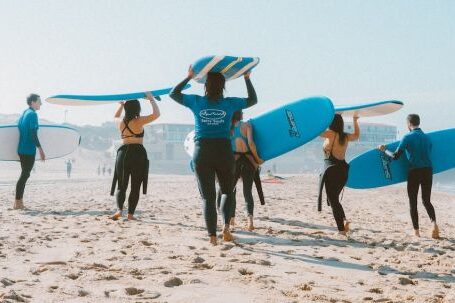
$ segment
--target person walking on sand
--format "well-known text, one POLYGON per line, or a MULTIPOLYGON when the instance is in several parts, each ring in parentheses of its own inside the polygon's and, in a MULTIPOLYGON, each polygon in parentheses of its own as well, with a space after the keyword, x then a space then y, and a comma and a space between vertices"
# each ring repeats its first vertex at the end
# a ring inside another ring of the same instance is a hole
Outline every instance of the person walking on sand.
MULTIPOLYGON (((130 177, 131 177, 131 188, 128 200, 128 220, 134 220, 134 213, 138 203, 141 184, 143 189, 143 194, 146 194, 149 168, 149 163, 147 157, 147 153, 143 145, 144 129, 144 125, 156 120, 160 116, 160 112, 154 98, 150 92, 146 92, 146 97, 150 102, 153 111, 152 114, 145 116, 140 116, 141 107, 138 100, 131 100, 124 102, 120 102, 118 109, 114 116, 122 139, 123 145, 119 147, 117 153, 113 180, 111 190, 111 195, 114 195, 115 187, 117 184, 118 188, 116 193, 117 211, 110 219, 116 220, 121 219, 123 212, 123 207, 126 197, 126 193, 130 177), (122 120, 119 118, 125 108, 125 114, 122 120)), ((103 173, 106 167, 103 166, 103 173)))
POLYGON ((69 159, 64 163, 66 164, 67 178, 70 178, 71 176, 72 167, 72 163, 70 159, 69 159))
POLYGON ((45 154, 38 138, 38 128, 39 130, 38 117, 36 111, 40 110, 41 104, 41 99, 39 95, 35 94, 30 94, 27 98, 28 109, 24 111, 19 119, 18 124, 19 134, 20 132, 19 142, 17 152, 19 156, 21 167, 21 174, 18 181, 17 180, 16 189, 15 202, 13 208, 16 209, 24 209, 23 197, 25 186, 35 163, 36 151, 38 149, 41 161, 45 161, 45 154))
POLYGON ((433 225, 432 238, 439 239, 439 229, 436 220, 435 210, 431 202, 432 178, 433 178, 432 165, 430 154, 432 146, 430 139, 420 128, 420 117, 416 114, 409 114, 407 117, 407 126, 410 132, 404 136, 400 142, 397 148, 394 152, 387 150, 385 145, 378 146, 378 149, 384 152, 394 160, 398 159, 405 151, 409 163, 409 167, 407 185, 407 191, 409 200, 411 217, 415 235, 420 238, 417 206, 417 202, 419 187, 421 188, 422 202, 433 225))
MULTIPOLYGON (((232 121, 232 129, 231 144, 235 159, 234 188, 240 177, 242 178, 243 186, 243 193, 246 204, 248 218, 247 225, 247 231, 254 231, 253 215, 254 211, 254 203, 252 191, 255 175, 260 165, 265 162, 258 155, 253 136, 253 126, 248 122, 243 122, 243 111, 236 111, 233 116, 232 121)), ((236 196, 234 190, 232 206, 232 212, 230 224, 235 225, 236 196)))
POLYGON ((244 77, 248 93, 248 98, 224 97, 225 79, 221 73, 208 72, 205 87, 205 96, 182 94, 183 87, 195 76, 190 66, 188 76, 171 91, 170 97, 178 103, 189 108, 193 113, 195 120, 195 148, 193 156, 193 163, 200 193, 203 201, 204 215, 210 242, 213 246, 217 244, 216 232, 217 222, 215 176, 217 177, 222 192, 221 205, 223 216, 223 240, 232 242, 233 238, 230 229, 231 206, 232 202, 231 196, 234 188, 234 158, 230 142, 230 133, 232 116, 235 111, 250 107, 257 103, 256 93, 250 79, 250 72, 245 73, 244 77))
POLYGON ((346 235, 349 230, 350 223, 347 219, 339 198, 340 194, 346 183, 348 178, 349 165, 345 162, 345 157, 349 141, 354 141, 358 139, 360 135, 360 131, 358 121, 358 117, 353 117, 354 130, 354 134, 344 133, 344 122, 341 115, 335 114, 334 118, 328 129, 319 136, 325 138, 323 145, 325 168, 320 181, 318 203, 318 210, 321 211, 322 199, 322 192, 325 185, 325 187, 328 201, 332 209, 333 214, 338 230, 341 235, 346 235))

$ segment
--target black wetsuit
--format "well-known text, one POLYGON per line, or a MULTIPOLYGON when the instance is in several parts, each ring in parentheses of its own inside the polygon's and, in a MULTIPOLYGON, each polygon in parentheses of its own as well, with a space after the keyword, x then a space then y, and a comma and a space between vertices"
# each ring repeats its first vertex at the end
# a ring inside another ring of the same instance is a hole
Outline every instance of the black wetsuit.
MULTIPOLYGON (((254 201, 252 191, 253 184, 256 171, 256 167, 252 164, 247 155, 252 153, 243 153, 235 152, 235 154, 239 156, 235 163, 235 167, 234 184, 236 184, 241 176, 243 184, 243 193, 246 204, 247 214, 252 217, 254 213, 254 201)), ((236 198, 234 194, 233 198, 232 217, 235 217, 236 202, 236 198)))
POLYGON ((409 161, 410 168, 408 174, 407 190, 409 199, 410 209, 410 213, 414 229, 419 230, 417 203, 419 187, 421 187, 422 202, 432 222, 436 222, 436 217, 434 208, 431 202, 432 179, 433 175, 430 154, 432 146, 431 142, 426 134, 419 128, 415 128, 406 134, 401 141, 395 152, 386 151, 386 154, 396 160, 406 151, 406 155, 409 161))
POLYGON ((257 103, 257 99, 256 94, 250 80, 245 78, 249 97, 242 100, 236 100, 237 105, 231 104, 229 99, 239 99, 241 98, 225 98, 223 97, 216 101, 211 101, 204 97, 192 95, 186 95, 182 94, 182 90, 186 84, 190 81, 190 78, 186 78, 174 88, 169 96, 178 103, 191 109, 194 115, 196 124, 195 149, 193 156, 193 163, 200 193, 203 202, 204 216, 209 236, 216 236, 217 219, 216 204, 216 195, 215 176, 217 177, 222 194, 220 206, 222 211, 224 224, 229 224, 232 212, 231 208, 234 185, 234 158, 229 138, 230 122, 234 111, 243 108, 249 107, 257 103), (198 135, 198 124, 203 126, 209 133, 213 127, 213 132, 219 134, 219 137, 209 136, 202 132, 198 135), (207 116, 207 113, 217 114, 221 112, 225 113, 219 118, 211 116, 207 116), (219 122, 224 126, 229 123, 226 128, 221 131, 216 124, 219 122), (206 103, 208 104, 206 108, 204 107, 206 103), (243 106, 239 106, 242 102, 243 106))
MULTIPOLYGON (((124 144, 118 149, 117 154, 113 181, 111 191, 111 195, 113 195, 115 190, 115 186, 118 185, 116 196, 117 208, 121 213, 126 197, 126 190, 127 190, 130 177, 131 177, 131 188, 128 200, 128 214, 133 215, 137 206, 139 198, 141 183, 143 187, 143 193, 146 195, 149 166, 149 162, 147 158, 147 152, 142 144, 124 144)), ((125 122, 125 127, 122 132, 127 128, 132 135, 124 136, 122 134, 122 138, 133 137, 140 138, 144 136, 144 131, 139 134, 134 134, 128 126, 127 122, 125 122)))
POLYGON ((21 167, 21 174, 19 179, 16 185, 16 199, 20 201, 23 197, 24 192, 26 183, 29 177, 34 165, 35 161, 35 155, 31 155, 19 154, 20 161, 21 167))
POLYGON ((344 221, 346 218, 343 207, 340 202, 339 196, 347 181, 348 177, 349 166, 345 160, 340 160, 334 157, 332 153, 333 145, 338 136, 335 136, 332 146, 329 152, 325 152, 325 157, 324 161, 325 167, 321 180, 319 195, 318 201, 319 201, 319 211, 321 203, 323 186, 325 186, 328 202, 331 206, 336 223, 339 231, 344 231, 344 221))
POLYGON ((21 174, 16 185, 16 192, 15 199, 19 200, 23 199, 24 192, 26 183, 34 166, 36 154, 36 149, 41 147, 37 132, 38 130, 38 117, 34 109, 29 108, 20 116, 18 123, 18 128, 20 133, 20 137, 18 149, 18 154, 21 166, 21 174))

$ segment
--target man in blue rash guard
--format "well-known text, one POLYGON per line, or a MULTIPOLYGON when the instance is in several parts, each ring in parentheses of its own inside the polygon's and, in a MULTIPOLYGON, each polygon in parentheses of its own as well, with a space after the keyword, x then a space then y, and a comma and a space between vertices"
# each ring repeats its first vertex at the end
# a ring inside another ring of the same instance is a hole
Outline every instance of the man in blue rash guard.
POLYGON ((18 124, 20 135, 17 151, 19 156, 22 170, 20 177, 16 185, 16 191, 15 202, 13 208, 16 209, 24 209, 23 197, 25 186, 35 162, 36 150, 37 148, 39 150, 40 158, 43 162, 45 159, 45 155, 38 138, 38 116, 36 112, 41 106, 41 100, 39 95, 35 94, 31 94, 27 98, 28 109, 24 111, 19 119, 18 124))
POLYGON ((432 165, 430 155, 432 145, 430 139, 420 128, 420 117, 416 114, 410 114, 407 118, 407 125, 410 132, 403 137, 394 153, 386 149, 385 145, 381 145, 377 148, 384 152, 393 159, 396 160, 405 152, 408 159, 410 168, 408 174, 407 189, 409 200, 411 217, 414 229, 415 235, 420 238, 417 205, 417 200, 419 187, 421 187, 422 202, 433 224, 432 236, 435 240, 439 238, 439 229, 436 223, 435 211, 431 202, 432 176, 432 165))

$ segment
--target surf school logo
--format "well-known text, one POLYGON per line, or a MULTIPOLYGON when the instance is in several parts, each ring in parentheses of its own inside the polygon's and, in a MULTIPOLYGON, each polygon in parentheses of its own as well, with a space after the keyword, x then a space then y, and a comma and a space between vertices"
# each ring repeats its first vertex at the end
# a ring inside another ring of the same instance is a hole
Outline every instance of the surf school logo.
POLYGON ((390 166, 391 160, 392 159, 383 152, 380 152, 380 157, 382 165, 384 176, 387 180, 392 180, 392 175, 390 166))
POLYGON ((204 109, 206 110, 201 110, 199 113, 200 119, 201 117, 201 122, 209 126, 214 126, 221 125, 225 123, 224 119, 226 115, 226 112, 222 110, 212 109, 204 109))
POLYGON ((289 110, 285 110, 287 118, 289 125, 289 133, 290 137, 300 137, 300 134, 297 128, 296 124, 292 111, 289 110))
POLYGON ((206 110, 201 110, 199 114, 202 119, 213 120, 217 120, 222 119, 226 116, 226 112, 222 110, 212 109, 204 109, 206 110))

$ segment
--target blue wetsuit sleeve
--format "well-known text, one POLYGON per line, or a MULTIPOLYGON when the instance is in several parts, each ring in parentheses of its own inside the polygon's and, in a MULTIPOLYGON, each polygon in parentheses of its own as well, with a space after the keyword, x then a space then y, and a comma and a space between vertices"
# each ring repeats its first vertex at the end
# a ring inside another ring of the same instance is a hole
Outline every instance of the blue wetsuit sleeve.
POLYGON ((36 147, 40 148, 41 146, 40 142, 38 138, 37 129, 33 129, 32 131, 31 129, 31 133, 32 139, 34 142, 35 143, 36 147))
POLYGON ((250 79, 249 78, 245 78, 245 81, 247 89, 248 96, 246 100, 246 108, 250 107, 256 104, 257 104, 257 96, 254 88, 250 79))
POLYGON ((38 133, 38 118, 36 114, 36 113, 31 117, 29 126, 30 130, 32 139, 38 149, 41 145, 39 141, 37 131, 38 133))
POLYGON ((400 142, 395 152, 386 151, 386 154, 390 156, 393 160, 395 160, 399 159, 401 155, 402 155, 406 148, 408 143, 407 136, 405 136, 400 142))
POLYGON ((182 94, 182 90, 191 79, 190 77, 185 78, 185 79, 172 89, 169 96, 175 101, 180 104, 185 105, 184 102, 184 94, 182 94))

